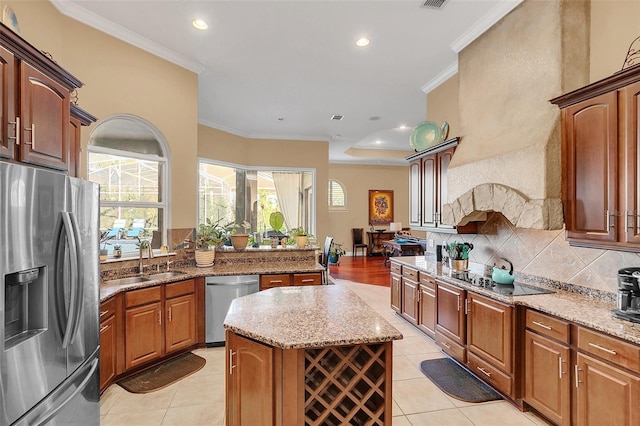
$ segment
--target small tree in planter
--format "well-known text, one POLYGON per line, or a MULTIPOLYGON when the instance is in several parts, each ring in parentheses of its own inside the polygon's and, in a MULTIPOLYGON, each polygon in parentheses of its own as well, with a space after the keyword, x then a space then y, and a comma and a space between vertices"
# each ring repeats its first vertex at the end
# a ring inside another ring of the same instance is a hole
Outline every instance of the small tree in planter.
POLYGON ((299 228, 294 228, 290 230, 289 242, 291 243, 295 242, 299 248, 303 248, 307 245, 309 237, 313 237, 313 235, 309 233, 302 227, 297 227, 299 228))
POLYGON ((224 238, 225 229, 219 226, 219 221, 214 222, 210 219, 206 219, 206 222, 200 224, 196 237, 196 250, 195 255, 196 265, 200 267, 209 266, 213 265, 213 263, 215 256, 215 247, 222 243, 224 238))

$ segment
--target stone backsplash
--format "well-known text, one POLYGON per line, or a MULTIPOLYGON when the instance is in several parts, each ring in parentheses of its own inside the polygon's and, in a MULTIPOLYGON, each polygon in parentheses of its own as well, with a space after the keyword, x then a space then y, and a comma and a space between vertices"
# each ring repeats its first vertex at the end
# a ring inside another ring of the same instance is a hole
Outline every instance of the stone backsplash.
POLYGON ((617 272, 621 267, 640 266, 640 255, 635 253, 576 247, 569 246, 565 238, 565 230, 537 230, 517 228, 506 219, 501 213, 489 213, 487 221, 481 225, 477 234, 459 235, 431 232, 427 233, 427 239, 433 239, 436 245, 455 241, 472 243, 475 247, 470 253, 470 261, 487 265, 500 264, 499 257, 505 257, 513 263, 515 271, 555 283, 566 283, 584 287, 587 293, 592 290, 614 294, 617 290, 617 272))

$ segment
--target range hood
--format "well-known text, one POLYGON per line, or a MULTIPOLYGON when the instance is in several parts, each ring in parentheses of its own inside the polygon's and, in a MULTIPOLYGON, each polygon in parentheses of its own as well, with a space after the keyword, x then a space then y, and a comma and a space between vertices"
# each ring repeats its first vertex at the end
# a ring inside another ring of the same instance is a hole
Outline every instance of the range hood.
POLYGON ((561 136, 560 113, 557 107, 549 103, 549 99, 589 83, 589 2, 543 1, 525 1, 459 53, 459 84, 460 142, 449 166, 447 204, 443 207, 442 222, 451 225, 462 225, 485 216, 486 212, 499 211, 517 227, 536 229, 561 229, 563 225, 561 194, 561 165, 560 154, 561 136))

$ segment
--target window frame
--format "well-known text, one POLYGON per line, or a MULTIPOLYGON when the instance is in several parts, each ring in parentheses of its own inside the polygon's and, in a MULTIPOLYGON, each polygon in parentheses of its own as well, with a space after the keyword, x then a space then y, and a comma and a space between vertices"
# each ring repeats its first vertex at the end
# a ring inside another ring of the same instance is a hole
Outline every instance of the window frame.
POLYGON ((97 123, 89 137, 87 145, 87 171, 86 169, 87 180, 89 177, 89 158, 91 154, 104 154, 130 158, 146 161, 154 161, 162 164, 162 172, 158 183, 162 189, 159 193, 159 198, 163 201, 153 202, 130 201, 124 202, 106 201, 100 200, 100 207, 150 208, 162 209, 162 213, 161 236, 161 245, 167 245, 168 226, 171 222, 170 200, 172 191, 171 188, 171 162, 169 146, 166 140, 155 126, 140 117, 126 114, 117 114, 109 117, 97 123), (91 145, 91 141, 95 131, 101 125, 105 123, 117 119, 131 121, 146 128, 149 132, 153 134, 163 153, 163 157, 153 154, 143 154, 131 151, 124 150, 91 145))
POLYGON ((200 164, 204 163, 248 171, 265 172, 306 172, 311 173, 311 185, 312 191, 309 208, 314 213, 310 219, 310 229, 306 230, 315 235, 317 222, 317 205, 316 200, 317 188, 317 170, 313 168, 281 167, 277 166, 251 166, 216 160, 204 157, 198 157, 198 162, 197 169, 198 173, 197 178, 198 184, 196 188, 197 205, 196 212, 196 227, 199 226, 200 220, 199 216, 200 208, 199 186, 200 172, 200 164))
POLYGON ((328 195, 328 207, 329 211, 347 211, 347 194, 345 185, 339 180, 330 178, 328 181, 328 189, 327 187, 328 192, 327 197, 328 195), (337 206, 332 204, 332 192, 330 188, 332 182, 337 183, 341 188, 343 193, 344 201, 344 206, 337 206))

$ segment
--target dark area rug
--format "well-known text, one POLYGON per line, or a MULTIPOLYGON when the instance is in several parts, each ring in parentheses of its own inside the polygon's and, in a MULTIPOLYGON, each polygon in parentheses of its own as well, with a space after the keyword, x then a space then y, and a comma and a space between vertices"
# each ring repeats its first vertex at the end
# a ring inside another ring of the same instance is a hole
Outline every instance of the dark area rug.
POLYGON ((478 379, 454 361, 448 358, 438 358, 440 359, 427 360, 420 362, 420 370, 439 388, 448 395, 457 399, 468 402, 476 403, 502 399, 500 395, 490 387, 478 379))
POLYGON ((128 378, 121 380, 117 383, 126 390, 133 393, 147 393, 162 389, 200 370, 205 364, 207 360, 190 352, 167 361, 159 365, 136 374, 128 378))

